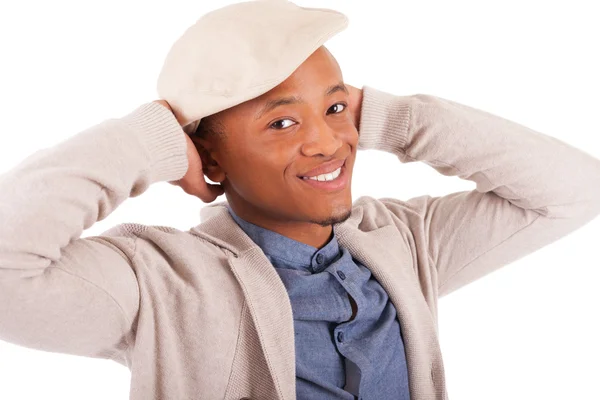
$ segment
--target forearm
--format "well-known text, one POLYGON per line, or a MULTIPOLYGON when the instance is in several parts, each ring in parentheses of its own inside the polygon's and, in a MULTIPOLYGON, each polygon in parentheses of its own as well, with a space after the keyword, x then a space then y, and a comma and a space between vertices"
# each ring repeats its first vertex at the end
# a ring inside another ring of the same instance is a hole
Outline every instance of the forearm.
POLYGON ((496 115, 442 98, 423 94, 407 96, 397 96, 364 86, 360 128, 359 149, 379 149, 394 154, 403 162, 423 161, 442 174, 471 180, 476 183, 476 190, 483 192, 492 191, 519 207, 534 210, 546 216, 567 217, 585 207, 600 208, 600 161, 587 153, 557 139, 496 115))
POLYGON ((129 197, 134 197, 143 193, 152 183, 163 180, 174 180, 182 177, 187 169, 186 145, 184 133, 171 113, 159 104, 147 103, 122 118, 106 120, 50 148, 37 151, 0 177, 0 268, 37 270, 60 258, 61 248, 77 238, 97 221, 104 219, 129 197))

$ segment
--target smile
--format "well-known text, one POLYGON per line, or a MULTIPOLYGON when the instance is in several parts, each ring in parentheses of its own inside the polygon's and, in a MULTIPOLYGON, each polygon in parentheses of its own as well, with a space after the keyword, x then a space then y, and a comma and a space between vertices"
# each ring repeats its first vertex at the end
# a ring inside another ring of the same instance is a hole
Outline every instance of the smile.
POLYGON ((314 188, 322 190, 333 191, 338 191, 344 189, 348 184, 348 174, 346 168, 345 164, 336 170, 330 173, 309 177, 299 177, 301 181, 309 185, 314 188))
POLYGON ((330 173, 315 176, 309 177, 302 177, 302 179, 309 179, 321 181, 331 181, 335 179, 340 175, 342 167, 341 167, 330 173))

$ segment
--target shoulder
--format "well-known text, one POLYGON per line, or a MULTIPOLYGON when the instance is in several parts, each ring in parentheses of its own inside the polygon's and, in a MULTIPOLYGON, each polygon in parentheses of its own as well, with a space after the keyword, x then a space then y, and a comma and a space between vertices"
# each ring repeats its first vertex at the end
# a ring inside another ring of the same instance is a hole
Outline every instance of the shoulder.
POLYGON ((428 195, 424 195, 405 200, 394 198, 377 198, 370 196, 362 196, 353 202, 353 214, 357 220, 361 230, 369 230, 381 228, 385 226, 392 225, 396 226, 403 225, 409 227, 423 220, 430 201, 432 197, 428 195))
POLYGON ((109 241, 127 243, 132 246, 135 253, 153 253, 162 257, 169 256, 174 256, 178 258, 185 258, 197 256, 201 254, 204 256, 212 254, 216 256, 222 256, 224 253, 219 247, 200 237, 191 233, 171 226, 155 225, 149 225, 138 223, 125 222, 114 226, 102 233, 100 237, 109 241))

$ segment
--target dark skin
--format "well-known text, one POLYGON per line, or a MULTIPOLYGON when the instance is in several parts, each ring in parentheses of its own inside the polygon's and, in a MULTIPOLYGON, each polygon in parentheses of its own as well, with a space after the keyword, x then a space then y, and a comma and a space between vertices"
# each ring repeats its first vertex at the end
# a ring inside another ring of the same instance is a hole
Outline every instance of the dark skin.
MULTIPOLYGON (((189 169, 182 179, 170 183, 180 186, 188 193, 196 196, 209 203, 224 193, 234 212, 246 221, 320 249, 331 239, 333 232, 332 224, 343 221, 350 216, 352 205, 351 180, 358 142, 362 90, 343 83, 342 72, 336 60, 325 47, 321 46, 282 83, 260 96, 205 118, 217 123, 226 135, 210 135, 204 138, 187 136, 189 169), (330 192, 315 188, 302 181, 299 176, 327 161, 344 159, 350 183, 341 191, 330 192), (300 97, 300 103, 281 105, 262 114, 263 108, 268 101, 291 96, 300 97), (206 183, 204 175, 219 185, 206 183)), ((353 319, 356 312, 355 302, 351 299, 353 319)), ((157 100, 161 104, 169 108, 165 100, 157 100)))
POLYGON ((343 82, 342 73, 336 60, 324 46, 316 51, 281 84, 260 96, 210 116, 220 122, 226 134, 203 138, 191 137, 200 154, 204 173, 211 181, 222 184, 228 202, 236 214, 247 221, 319 249, 331 239, 332 224, 349 218, 352 205, 351 189, 349 184, 343 191, 329 192, 313 188, 297 176, 327 161, 346 159, 345 167, 351 179, 358 141, 357 114, 360 97, 356 91, 351 92, 343 82), (257 117, 267 101, 288 96, 298 96, 304 103, 282 105, 257 117), (327 89, 341 83, 341 88, 326 96, 327 89))
MULTIPOLYGON (((345 159, 350 182, 358 143, 358 125, 363 91, 343 84, 343 77, 337 61, 325 47, 321 46, 282 83, 262 95, 208 117, 219 121, 226 134, 203 138, 191 137, 201 160, 192 160, 188 173, 193 175, 199 168, 211 181, 220 183, 221 187, 208 187, 202 198, 205 202, 211 201, 224 192, 230 205, 237 215, 249 222, 320 249, 332 238, 332 224, 348 219, 352 207, 351 184, 341 191, 330 192, 314 188, 297 176, 327 161, 345 159), (259 116, 267 101, 288 96, 300 97, 302 103, 281 105, 259 116), (327 90, 339 85, 326 95, 327 90)), ((188 193, 194 190, 188 186, 188 193)))

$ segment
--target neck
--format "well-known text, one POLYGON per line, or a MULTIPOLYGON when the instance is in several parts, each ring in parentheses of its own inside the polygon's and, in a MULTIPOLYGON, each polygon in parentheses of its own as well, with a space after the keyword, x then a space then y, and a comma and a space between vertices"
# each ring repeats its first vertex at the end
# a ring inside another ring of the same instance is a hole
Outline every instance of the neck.
POLYGON ((235 214, 244 220, 253 224, 272 231, 289 238, 314 247, 320 249, 329 242, 333 233, 333 225, 323 226, 319 224, 310 222, 278 219, 262 214, 257 210, 247 210, 243 208, 237 207, 230 202, 229 204, 235 214))

